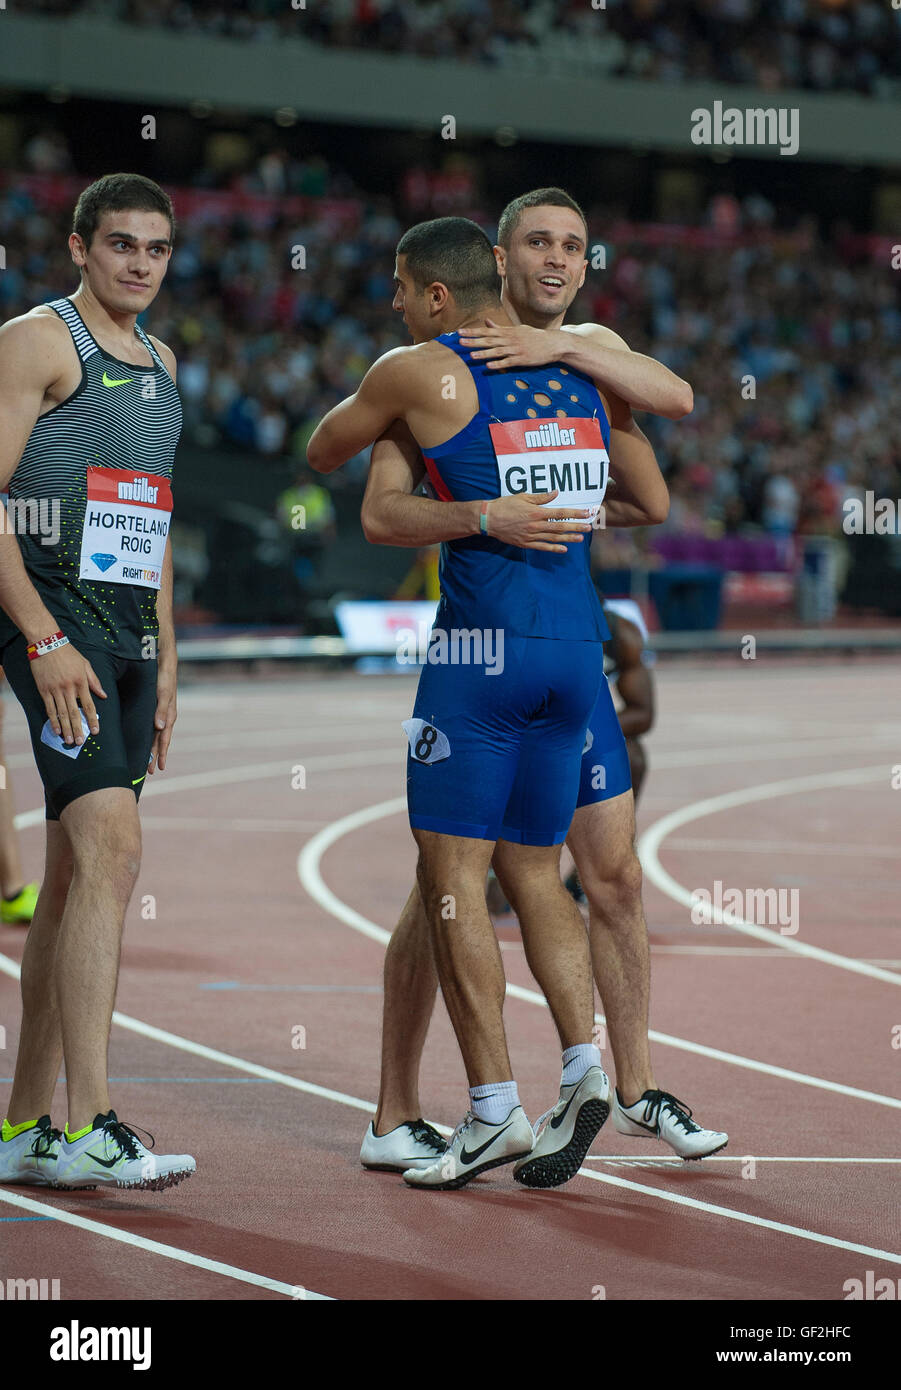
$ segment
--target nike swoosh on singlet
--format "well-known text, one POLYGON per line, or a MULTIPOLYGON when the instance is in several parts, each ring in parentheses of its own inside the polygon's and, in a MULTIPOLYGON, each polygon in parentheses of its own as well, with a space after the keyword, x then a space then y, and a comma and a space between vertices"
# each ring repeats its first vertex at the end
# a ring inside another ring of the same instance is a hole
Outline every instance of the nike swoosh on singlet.
POLYGON ((511 1127, 512 1122, 502 1130, 487 1141, 474 1151, 468 1151, 464 1145, 460 1152, 460 1158, 463 1163, 469 1164, 473 1162, 504 1133, 511 1127))
POLYGON ((118 379, 109 379, 105 370, 102 377, 103 386, 111 388, 130 383, 133 379, 132 378, 118 379))

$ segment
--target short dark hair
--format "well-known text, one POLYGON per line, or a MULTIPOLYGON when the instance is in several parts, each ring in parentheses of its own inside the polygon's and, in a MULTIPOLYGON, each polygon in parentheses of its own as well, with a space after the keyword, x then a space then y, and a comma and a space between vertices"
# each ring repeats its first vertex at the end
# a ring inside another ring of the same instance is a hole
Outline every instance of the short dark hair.
POLYGON ((499 298, 501 286, 491 241, 476 223, 462 217, 443 217, 415 225, 406 232, 397 244, 396 253, 404 256, 415 284, 420 291, 436 282, 444 284, 451 293, 457 305, 465 310, 475 308, 489 300, 499 298))
POLYGON ((103 213, 114 211, 137 210, 159 213, 168 219, 170 226, 170 242, 175 238, 175 217, 171 199, 157 183, 142 175, 130 173, 116 173, 103 176, 82 191, 76 203, 73 218, 73 232, 79 235, 88 249, 103 213))
POLYGON ((556 187, 545 187, 528 192, 512 200, 504 209, 498 222, 498 243, 507 249, 518 224, 521 213, 527 208, 542 206, 557 206, 566 207, 576 212, 586 227, 586 242, 588 233, 586 216, 579 204, 563 189, 556 187))

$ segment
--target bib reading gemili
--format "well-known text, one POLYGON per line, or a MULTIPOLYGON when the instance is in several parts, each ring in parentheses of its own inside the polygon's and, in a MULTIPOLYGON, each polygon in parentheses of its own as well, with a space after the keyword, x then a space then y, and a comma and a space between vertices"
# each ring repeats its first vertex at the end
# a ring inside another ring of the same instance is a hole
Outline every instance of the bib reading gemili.
MULTIPOLYGON (((95 341, 71 301, 65 297, 49 304, 69 328, 81 361, 82 380, 73 394, 37 420, 9 485, 10 525, 16 532, 28 575, 63 632, 79 648, 103 650, 130 660, 148 656, 145 638, 158 636, 156 605, 172 511, 171 473, 182 420, 181 404, 175 384, 147 334, 136 324, 135 335, 151 355, 153 366, 129 364, 112 357, 95 341)), ((0 648, 18 632, 0 609, 0 648)))

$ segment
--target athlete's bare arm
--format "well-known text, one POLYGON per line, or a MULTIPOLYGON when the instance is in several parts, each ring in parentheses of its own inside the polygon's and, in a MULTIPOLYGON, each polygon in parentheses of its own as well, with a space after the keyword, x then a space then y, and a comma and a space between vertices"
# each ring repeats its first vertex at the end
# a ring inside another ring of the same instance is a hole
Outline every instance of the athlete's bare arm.
POLYGON ((427 450, 453 437, 472 420, 479 408, 478 393, 472 374, 456 353, 435 340, 389 351, 372 366, 354 394, 327 413, 314 432, 306 450, 310 467, 325 474, 334 470, 379 438, 395 420, 403 420, 421 448, 427 450))
POLYGON ((408 372, 415 370, 414 356, 418 348, 398 348, 384 355, 369 370, 355 393, 328 412, 314 432, 307 446, 307 460, 311 468, 322 473, 331 473, 367 447, 388 429, 394 420, 403 416, 401 406, 405 398, 401 372, 405 366, 408 372))
POLYGON ((165 770, 167 754, 177 716, 177 653, 173 617, 173 568, 171 534, 167 541, 161 578, 156 604, 159 627, 157 650, 157 702, 154 719, 154 736, 147 770, 152 775, 156 769, 165 770))
POLYGON ((374 544, 418 547, 467 536, 478 532, 480 502, 476 501, 443 503, 412 495, 426 472, 421 451, 404 423, 397 420, 373 445, 367 483, 361 508, 361 525, 367 540, 374 544), (427 510, 423 510, 417 503, 427 503, 427 510))
MULTIPOLYGON (((374 443, 361 516, 364 533, 373 544, 419 547, 476 534, 480 531, 480 501, 448 502, 412 495, 426 469, 418 446, 404 423, 396 422, 374 443)), ((487 506, 487 532, 492 538, 524 548, 565 552, 567 544, 580 543, 591 527, 590 520, 574 521, 572 508, 542 509, 541 504, 556 497, 557 491, 492 499, 487 506), (565 526, 556 518, 570 518, 565 526)))
MULTIPOLYGON (((159 628, 157 647, 158 672, 157 687, 157 706, 154 719, 155 733, 148 765, 151 776, 156 769, 165 770, 167 754, 177 714, 176 696, 177 680, 177 653, 173 615, 174 578, 171 535, 165 549, 160 588, 157 594, 156 606, 159 628)), ((171 349, 154 335, 148 335, 174 382, 177 376, 177 361, 171 349)))
MULTIPOLYGON (((74 353, 68 328, 56 316, 37 312, 10 321, 0 328, 0 489, 6 489, 38 417, 72 394, 74 353)), ((107 698, 89 662, 70 644, 37 658, 30 666, 54 731, 68 743, 84 743, 78 705, 79 701, 92 733, 100 731, 91 692, 107 698)), ((27 574, 19 546, 4 511, 0 548, 0 604, 29 643, 45 638, 60 629, 58 621, 47 608, 27 574)))
POLYGON ((655 359, 632 351, 621 337, 608 328, 597 324, 564 325, 558 329, 541 329, 522 324, 499 327, 492 324, 477 335, 461 335, 461 345, 475 349, 473 356, 488 361, 495 370, 535 366, 560 361, 590 377, 600 388, 617 395, 633 409, 647 411, 675 421, 693 410, 693 394, 690 385, 655 359))
POLYGON ((616 688, 625 705, 618 716, 623 733, 627 739, 636 737, 650 730, 654 717, 654 699, 653 684, 650 673, 642 661, 644 643, 641 633, 636 625, 623 618, 619 618, 617 624, 617 641, 614 655, 618 671, 616 688))
POLYGON ((603 507, 605 527, 629 527, 662 524, 669 512, 669 494, 650 442, 634 420, 630 407, 612 393, 607 397, 607 407, 610 424, 610 477, 603 507))

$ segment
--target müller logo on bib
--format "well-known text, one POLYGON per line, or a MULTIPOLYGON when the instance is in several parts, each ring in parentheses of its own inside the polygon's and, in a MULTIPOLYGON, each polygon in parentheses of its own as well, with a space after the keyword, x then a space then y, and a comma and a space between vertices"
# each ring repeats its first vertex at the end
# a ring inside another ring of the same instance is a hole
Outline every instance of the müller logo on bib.
POLYGON ((500 495, 509 496, 525 493, 540 493, 557 490, 560 495, 546 505, 550 507, 599 508, 603 501, 608 479, 609 458, 597 419, 567 417, 564 424, 558 419, 521 420, 489 424, 499 470, 500 495))
POLYGON ((87 470, 87 496, 82 540, 80 578, 122 583, 159 589, 173 503, 169 479, 152 473, 90 466, 87 470))

